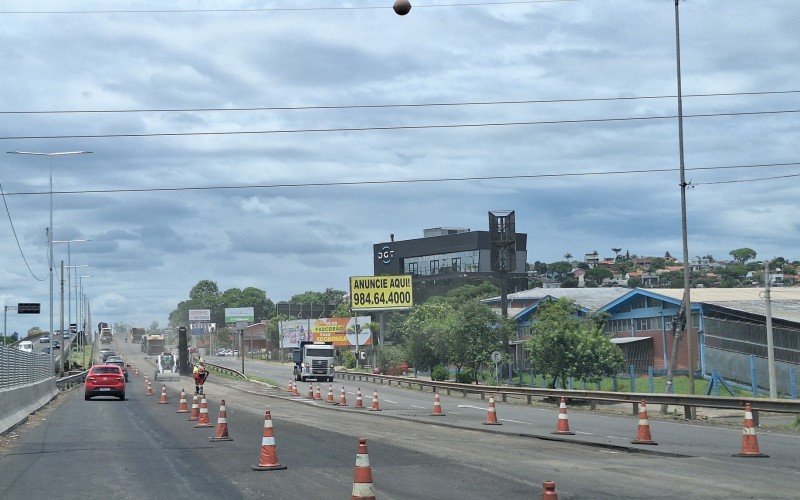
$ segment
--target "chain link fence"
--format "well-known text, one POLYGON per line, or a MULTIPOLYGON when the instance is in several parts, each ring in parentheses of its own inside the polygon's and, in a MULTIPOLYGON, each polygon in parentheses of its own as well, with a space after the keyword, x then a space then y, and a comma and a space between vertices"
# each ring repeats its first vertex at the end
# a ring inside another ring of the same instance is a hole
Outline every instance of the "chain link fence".
POLYGON ((0 346, 0 389, 6 389, 13 388, 41 381, 54 376, 54 371, 51 365, 49 357, 33 353, 25 352, 13 347, 4 346, 0 346))

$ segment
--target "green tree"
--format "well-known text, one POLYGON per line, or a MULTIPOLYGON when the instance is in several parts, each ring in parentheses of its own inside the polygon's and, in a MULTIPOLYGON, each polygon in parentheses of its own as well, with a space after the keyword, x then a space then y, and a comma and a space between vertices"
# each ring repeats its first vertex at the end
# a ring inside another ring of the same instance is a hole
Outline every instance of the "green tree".
POLYGON ((378 350, 377 357, 377 364, 381 369, 382 373, 386 373, 386 371, 389 367, 402 365, 401 364, 408 361, 408 355, 406 351, 402 346, 393 345, 391 346, 383 346, 378 350))
POLYGON ((533 270, 537 273, 541 275, 543 275, 547 273, 548 269, 548 267, 546 263, 541 262, 537 260, 534 264, 533 266, 533 270))
POLYGON ((506 344, 514 328, 513 320, 503 319, 496 314, 487 306, 477 301, 473 301, 464 305, 456 313, 456 317, 451 334, 448 362, 456 366, 457 373, 460 373, 463 366, 470 366, 476 375, 482 365, 489 362, 491 353, 506 344))
POLYGON ((568 262, 563 261, 559 261, 547 265, 548 270, 548 274, 555 279, 560 280, 571 273, 573 269, 572 265, 568 262))
POLYGON ((756 258, 756 251, 750 248, 744 247, 737 249, 733 250, 729 253, 738 263, 743 264, 752 259, 756 258))
POLYGON ((469 284, 463 285, 449 291, 446 296, 449 301, 454 304, 463 304, 476 299, 484 299, 497 296, 501 293, 498 286, 489 281, 484 281, 477 285, 469 284))
POLYGON ((608 268, 597 266, 585 272, 584 278, 587 282, 588 286, 594 285, 595 286, 600 286, 604 279, 609 279, 613 278, 613 274, 608 268))
POLYGON ((579 380, 594 381, 601 377, 615 374, 624 369, 624 357, 619 349, 610 342, 603 334, 601 322, 593 318, 580 318, 578 305, 566 298, 542 305, 535 316, 531 329, 531 336, 524 345, 530 360, 536 371, 546 375, 550 378, 549 385, 553 389, 559 379, 564 387, 569 376, 579 380))
POLYGON ((640 278, 636 277, 632 277, 627 280, 628 287, 635 288, 642 286, 642 281, 640 278))
POLYGON ((448 346, 436 342, 445 338, 451 327, 453 316, 453 306, 448 302, 438 297, 434 297, 423 304, 412 307, 403 325, 405 343, 410 363, 419 369, 426 370, 431 368, 440 362, 440 357, 447 357, 448 346))
POLYGON ((653 259, 652 260, 648 269, 650 273, 651 272, 655 272, 657 270, 664 269, 666 266, 666 260, 663 258, 657 257, 653 259))
POLYGON ((577 288, 579 284, 579 280, 576 278, 572 276, 568 276, 568 277, 563 278, 561 282, 561 287, 564 288, 577 288))

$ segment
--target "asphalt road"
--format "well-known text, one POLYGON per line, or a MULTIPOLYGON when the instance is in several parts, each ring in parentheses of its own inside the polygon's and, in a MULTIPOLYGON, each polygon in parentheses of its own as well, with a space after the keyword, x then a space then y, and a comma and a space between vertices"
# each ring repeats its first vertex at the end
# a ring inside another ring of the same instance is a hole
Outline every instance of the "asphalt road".
MULTIPOLYGON (((216 420, 220 398, 226 398, 231 442, 209 443, 213 429, 198 429, 181 414, 176 414, 179 389, 193 386, 189 378, 166 383, 171 404, 157 405, 158 396, 146 397, 142 378, 133 378, 128 386, 128 401, 100 400, 84 403, 81 389, 60 396, 55 407, 46 411, 45 420, 22 427, 0 460, 3 481, 0 486, 1 498, 166 498, 253 498, 267 495, 272 498, 346 498, 350 495, 358 436, 367 437, 375 489, 379 498, 533 498, 540 495, 542 480, 556 480, 561 498, 794 498, 800 479, 797 468, 777 459, 742 459, 707 457, 686 458, 627 452, 567 442, 541 440, 500 433, 497 428, 463 429, 404 419, 388 408, 381 412, 346 410, 287 396, 283 390, 212 375, 206 386, 212 423, 216 420), (257 462, 265 408, 273 412, 278 459, 288 470, 256 473, 249 468, 257 462)), ((134 365, 152 373, 152 363, 129 346, 120 346, 134 365)), ((445 405, 449 420, 456 406, 445 405)), ((410 397, 418 392, 398 389, 410 397)), ((505 422, 500 428, 506 432, 511 423, 505 422)))

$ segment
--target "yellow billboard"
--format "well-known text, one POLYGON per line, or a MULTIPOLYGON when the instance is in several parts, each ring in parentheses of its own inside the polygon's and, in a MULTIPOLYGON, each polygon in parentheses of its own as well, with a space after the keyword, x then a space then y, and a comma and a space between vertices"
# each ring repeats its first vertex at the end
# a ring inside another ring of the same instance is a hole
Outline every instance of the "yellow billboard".
POLYGON ((352 310, 376 310, 407 309, 413 305, 412 281, 411 275, 392 275, 388 276, 356 276, 350 278, 350 304, 352 310))

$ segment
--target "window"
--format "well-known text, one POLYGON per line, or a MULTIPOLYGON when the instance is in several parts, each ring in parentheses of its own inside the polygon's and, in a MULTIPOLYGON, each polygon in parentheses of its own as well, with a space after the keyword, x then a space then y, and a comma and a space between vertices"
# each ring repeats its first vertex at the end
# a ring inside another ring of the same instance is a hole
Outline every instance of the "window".
POLYGON ((422 275, 437 274, 441 271, 474 272, 479 272, 479 250, 471 250, 469 251, 454 252, 443 254, 439 254, 404 258, 402 262, 405 273, 409 274, 422 275))
POLYGON ((660 317, 650 317, 646 318, 637 318, 635 321, 635 326, 637 331, 647 331, 660 330, 660 317))
POLYGON ((409 262, 406 271, 408 274, 417 275, 418 273, 418 262, 409 262))
POLYGON ((430 270, 429 274, 434 275, 434 274, 438 274, 439 266, 439 261, 437 260, 431 260, 429 264, 429 270, 430 270))
POLYGON ((452 270, 457 271, 461 271, 463 270, 461 264, 461 258, 459 257, 455 257, 451 259, 452 270))

